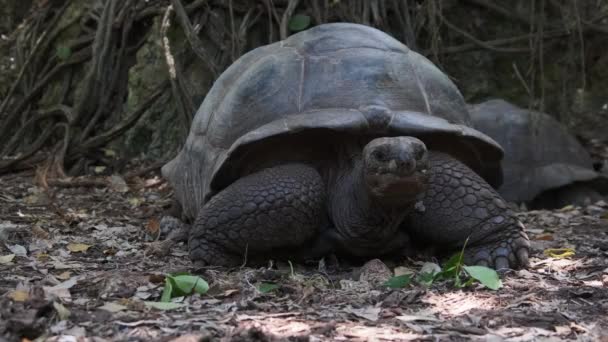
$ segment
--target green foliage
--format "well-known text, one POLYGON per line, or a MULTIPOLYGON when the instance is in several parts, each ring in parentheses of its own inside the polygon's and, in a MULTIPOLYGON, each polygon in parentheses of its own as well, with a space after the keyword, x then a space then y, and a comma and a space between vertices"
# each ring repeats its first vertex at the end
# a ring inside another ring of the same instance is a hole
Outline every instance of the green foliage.
POLYGON ((413 277, 409 274, 403 274, 405 275, 401 275, 393 277, 386 281, 384 284, 386 286, 394 289, 403 288, 407 286, 411 283, 413 277))
POLYGON ((293 16, 290 20, 288 24, 289 29, 294 32, 302 31, 303 30, 309 27, 309 26, 311 22, 311 18, 306 15, 298 14, 293 16))
POLYGON ((63 61, 67 60, 71 55, 72 53, 71 48, 67 46, 57 46, 56 50, 56 54, 59 59, 63 61))
POLYGON ((503 286, 496 270, 483 266, 468 266, 464 264, 464 248, 460 252, 455 254, 444 263, 442 267, 437 264, 429 262, 425 263, 417 273, 415 277, 410 274, 406 274, 393 277, 384 283, 384 286, 395 289, 403 288, 408 286, 413 281, 423 286, 430 286, 437 281, 445 281, 452 282, 456 288, 463 288, 469 286, 477 281, 482 285, 492 290, 496 290, 503 286))
POLYGON ((207 292, 209 288, 208 283, 200 277, 187 274, 177 274, 173 275, 170 275, 165 278, 165 286, 161 298, 161 302, 170 302, 171 298, 190 295, 194 293, 203 294, 207 292))
POLYGON ((483 266, 463 266, 464 269, 469 276, 479 281, 483 285, 493 290, 496 290, 502 287, 502 283, 496 271, 487 267, 483 266))
POLYGON ((433 281, 440 280, 453 281, 455 287, 460 288, 469 286, 476 281, 480 282, 484 286, 492 290, 496 290, 503 286, 496 271, 490 268, 483 266, 468 266, 464 264, 464 247, 463 250, 451 257, 444 265, 442 270, 434 275, 432 279, 425 278, 422 280, 430 285, 433 281))
POLYGON ((280 287, 278 284, 270 283, 260 283, 257 288, 261 293, 268 293, 273 291, 279 288, 280 287))

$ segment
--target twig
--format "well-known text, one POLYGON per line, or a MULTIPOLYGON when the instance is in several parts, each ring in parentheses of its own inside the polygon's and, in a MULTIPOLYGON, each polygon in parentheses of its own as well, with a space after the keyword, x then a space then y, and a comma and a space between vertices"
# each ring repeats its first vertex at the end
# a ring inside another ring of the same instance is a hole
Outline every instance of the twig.
POLYGON ((526 83, 518 69, 516 64, 512 62, 512 66, 516 75, 522 84, 526 91, 531 98, 532 94, 532 93, 530 89, 526 83))
POLYGON ((120 123, 109 130, 97 136, 90 138, 78 148, 75 148, 73 152, 70 152, 70 159, 83 154, 89 150, 106 144, 120 135, 133 126, 138 120, 164 92, 168 84, 168 80, 157 86, 157 90, 145 101, 120 123))
POLYGON ((288 5, 284 12, 281 20, 280 29, 280 34, 281 40, 283 40, 287 38, 288 34, 288 27, 289 21, 291 18, 295 9, 299 3, 299 0, 289 0, 288 5))
POLYGON ((496 47, 478 39, 473 36, 465 31, 459 28, 446 19, 443 15, 440 15, 441 19, 446 26, 452 30, 458 33, 466 38, 470 40, 475 44, 490 51, 511 53, 515 53, 526 52, 530 50, 527 48, 504 48, 496 47))
MULTIPOLYGON (((219 72, 219 68, 215 64, 206 49, 203 43, 196 34, 188 17, 188 15, 180 0, 172 0, 172 4, 179 22, 193 51, 209 69, 212 73, 214 78, 217 78, 219 72)), ((168 21, 167 16, 170 11, 169 9, 165 12, 165 16, 163 19, 163 25, 168 21)))
POLYGON ((191 112, 184 101, 181 91, 181 87, 177 78, 177 67, 175 59, 171 51, 171 47, 167 32, 170 26, 170 14, 173 9, 173 5, 169 5, 166 10, 161 23, 161 33, 163 50, 169 74, 169 80, 177 111, 183 119, 183 124, 186 128, 190 123, 192 119, 191 112))

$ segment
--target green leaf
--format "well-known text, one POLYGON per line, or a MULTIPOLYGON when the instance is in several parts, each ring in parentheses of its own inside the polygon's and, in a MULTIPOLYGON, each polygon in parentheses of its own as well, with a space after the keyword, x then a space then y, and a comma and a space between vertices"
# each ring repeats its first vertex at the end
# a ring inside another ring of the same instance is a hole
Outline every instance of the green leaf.
POLYGON ((173 287, 172 297, 179 296, 189 295, 194 293, 203 294, 207 292, 209 288, 208 284, 205 280, 200 277, 191 275, 180 275, 176 276, 170 276, 168 277, 172 283, 173 287))
POLYGON ((477 280, 482 284, 487 287, 493 290, 497 290, 498 288, 502 287, 502 283, 496 271, 487 267, 483 266, 463 266, 464 270, 473 278, 477 280))
POLYGON ((416 278, 416 281, 421 284, 427 286, 429 286, 434 282, 436 274, 428 272, 424 272, 426 273, 419 273, 416 278))
POLYGON ((434 281, 441 273, 441 268, 438 264, 429 262, 425 262, 418 273, 416 279, 419 283, 423 285, 430 286, 434 281))
POLYGON ((181 296, 186 296, 194 293, 203 294, 208 291, 209 287, 208 283, 200 277, 187 274, 181 274, 179 275, 172 275, 165 277, 165 284, 161 298, 161 302, 170 302, 171 298, 181 296))
POLYGON ((56 53, 57 57, 61 60, 66 60, 71 56, 72 52, 70 47, 66 46, 58 46, 56 49, 56 53))
POLYGON ((279 288, 280 287, 278 284, 268 283, 260 283, 258 286, 258 290, 262 293, 267 293, 275 290, 279 288))
POLYGON ((289 22, 288 26, 290 30, 295 32, 304 30, 305 29, 309 27, 311 20, 310 16, 299 14, 297 14, 292 17, 289 22))
POLYGON ((173 288, 172 281, 168 278, 170 277, 166 277, 165 280, 165 285, 161 297, 160 301, 163 302, 170 302, 172 296, 173 288))
POLYGON ((159 302, 145 301, 144 304, 149 307, 155 308, 161 310, 171 310, 183 307, 186 305, 181 303, 167 302, 159 302))
POLYGON ((385 286, 396 289, 399 288, 403 288, 407 286, 411 283, 413 277, 409 274, 405 274, 403 275, 395 276, 391 278, 384 283, 385 286))
POLYGON ((444 263, 443 270, 438 274, 436 278, 441 279, 446 279, 457 278, 463 265, 463 259, 464 255, 462 251, 461 252, 454 254, 449 260, 444 263))

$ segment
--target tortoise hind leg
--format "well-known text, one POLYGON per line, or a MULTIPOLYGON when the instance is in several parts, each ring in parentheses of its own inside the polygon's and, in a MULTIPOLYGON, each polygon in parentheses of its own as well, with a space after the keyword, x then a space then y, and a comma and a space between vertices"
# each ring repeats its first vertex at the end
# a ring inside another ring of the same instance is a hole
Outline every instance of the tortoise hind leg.
POLYGON ((314 168, 303 164, 288 164, 262 170, 238 180, 209 200, 202 209, 192 228, 189 240, 190 257, 194 260, 208 265, 237 266, 243 264, 243 260, 254 260, 258 257, 276 254, 277 250, 294 250, 294 254, 298 254, 298 248, 319 237, 326 217, 326 199, 324 185, 320 176, 314 168))
POLYGON ((487 265, 497 269, 526 267, 528 263, 529 241, 522 224, 495 190, 473 171, 460 162, 446 154, 431 151, 429 155, 429 186, 423 197, 424 210, 411 215, 407 228, 415 239, 420 239, 427 243, 456 251, 468 240, 465 252, 465 263, 487 265))

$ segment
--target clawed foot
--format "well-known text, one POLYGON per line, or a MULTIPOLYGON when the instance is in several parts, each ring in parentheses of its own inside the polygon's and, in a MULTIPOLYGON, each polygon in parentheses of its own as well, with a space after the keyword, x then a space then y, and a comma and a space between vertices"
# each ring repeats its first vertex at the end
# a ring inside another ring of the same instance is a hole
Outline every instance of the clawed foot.
POLYGON ((478 265, 490 267, 497 270, 512 269, 517 269, 526 267, 529 263, 528 259, 530 246, 529 239, 523 230, 512 232, 510 237, 491 243, 487 243, 483 245, 471 247, 465 249, 465 263, 471 265, 478 265))
POLYGON ((164 233, 168 236, 163 240, 151 242, 146 249, 146 254, 161 257, 167 256, 170 254, 171 250, 176 243, 186 241, 190 230, 190 226, 171 216, 165 216, 161 219, 160 226, 160 233, 164 233))

